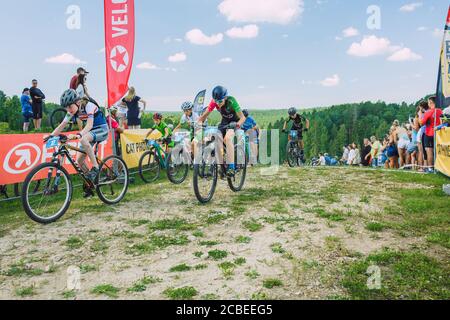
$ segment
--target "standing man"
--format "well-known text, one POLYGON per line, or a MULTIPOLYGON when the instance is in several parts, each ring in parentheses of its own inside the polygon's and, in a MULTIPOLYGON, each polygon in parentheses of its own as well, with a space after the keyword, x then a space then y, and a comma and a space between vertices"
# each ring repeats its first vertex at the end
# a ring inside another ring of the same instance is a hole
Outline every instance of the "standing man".
POLYGON ((30 121, 33 117, 32 104, 31 106, 32 101, 30 97, 30 90, 26 87, 23 91, 21 98, 22 113, 24 120, 23 127, 23 131, 24 133, 28 132, 30 123, 30 121))
POLYGON ((370 139, 365 138, 364 141, 364 146, 362 150, 361 156, 362 160, 361 163, 364 167, 368 167, 370 165, 371 159, 371 152, 372 148, 371 143, 369 140, 370 139))
POLYGON ((36 79, 32 80, 32 88, 30 89, 30 93, 32 101, 33 120, 34 124, 36 130, 41 130, 41 125, 43 114, 43 101, 45 97, 44 93, 36 86, 38 86, 38 82, 36 79))
POLYGON ((90 73, 83 68, 81 67, 77 69, 77 74, 72 77, 71 79, 69 88, 75 90, 77 90, 77 85, 78 79, 80 75, 86 75, 90 73))
POLYGON ((441 124, 441 120, 440 118, 442 114, 442 110, 437 108, 436 107, 436 98, 437 97, 433 96, 428 99, 429 110, 422 114, 419 113, 420 124, 426 126, 425 133, 424 141, 424 145, 426 150, 427 160, 428 166, 431 167, 430 171, 434 171, 434 136, 435 128, 441 124))

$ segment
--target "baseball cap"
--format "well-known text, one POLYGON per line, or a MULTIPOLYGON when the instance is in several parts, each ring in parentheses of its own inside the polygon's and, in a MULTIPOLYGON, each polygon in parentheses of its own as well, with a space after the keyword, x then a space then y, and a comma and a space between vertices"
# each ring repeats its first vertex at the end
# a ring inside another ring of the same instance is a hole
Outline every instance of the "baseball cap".
POLYGON ((77 69, 77 73, 84 72, 85 74, 89 74, 89 72, 85 69, 81 67, 77 69))

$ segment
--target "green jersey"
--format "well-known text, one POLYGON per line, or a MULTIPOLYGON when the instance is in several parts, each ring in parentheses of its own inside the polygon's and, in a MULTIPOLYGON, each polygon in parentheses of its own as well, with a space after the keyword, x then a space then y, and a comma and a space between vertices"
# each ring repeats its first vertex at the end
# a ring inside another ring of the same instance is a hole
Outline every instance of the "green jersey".
POLYGON ((159 132, 163 135, 161 136, 166 137, 166 129, 168 129, 168 135, 170 136, 172 135, 172 131, 167 125, 164 121, 161 121, 159 125, 156 125, 156 124, 151 128, 154 130, 160 131, 159 132))

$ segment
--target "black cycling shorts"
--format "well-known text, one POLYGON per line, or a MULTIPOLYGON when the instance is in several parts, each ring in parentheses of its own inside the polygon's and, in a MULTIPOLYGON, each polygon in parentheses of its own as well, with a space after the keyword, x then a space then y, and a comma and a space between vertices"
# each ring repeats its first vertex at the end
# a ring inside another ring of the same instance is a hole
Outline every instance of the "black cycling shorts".
POLYGON ((427 148, 434 148, 434 136, 429 136, 425 135, 424 138, 424 147, 427 148))

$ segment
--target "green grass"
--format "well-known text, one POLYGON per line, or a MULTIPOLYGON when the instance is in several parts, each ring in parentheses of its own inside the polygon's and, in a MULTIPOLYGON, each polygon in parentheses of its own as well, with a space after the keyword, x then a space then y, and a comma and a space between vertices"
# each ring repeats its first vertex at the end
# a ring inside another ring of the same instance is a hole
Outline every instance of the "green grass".
POLYGON ((376 222, 370 222, 366 224, 366 229, 373 232, 381 232, 383 231, 385 227, 382 223, 376 222))
POLYGON ((260 278, 260 274, 255 270, 251 270, 251 271, 246 272, 245 275, 246 276, 251 279, 253 280, 258 278, 259 276, 260 278))
POLYGON ((10 266, 10 267, 6 272, 2 272, 2 275, 3 274, 10 277, 33 276, 37 276, 41 275, 45 273, 44 270, 27 265, 24 261, 21 261, 17 263, 10 266))
POLYGON ((265 279, 263 282, 263 287, 268 289, 272 289, 276 287, 280 287, 283 286, 283 282, 281 280, 272 278, 268 278, 270 279, 265 279))
POLYGON ((149 224, 151 222, 148 220, 142 219, 140 220, 130 220, 129 219, 128 224, 133 227, 137 227, 149 224))
POLYGON ((170 272, 186 272, 191 270, 193 268, 185 264, 181 264, 170 268, 169 271, 170 272))
POLYGON ((84 242, 80 237, 72 236, 66 242, 66 246, 70 249, 72 250, 81 248, 83 246, 84 242))
POLYGON ((327 220, 335 222, 344 221, 345 219, 342 212, 338 211, 330 212, 328 212, 323 209, 317 209, 316 212, 317 216, 321 218, 327 219, 327 220))
POLYGON ((208 268, 208 265, 204 264, 201 264, 197 265, 193 268, 198 271, 199 270, 203 270, 208 268))
POLYGON ((234 275, 234 271, 236 267, 236 266, 234 263, 230 262, 224 262, 218 265, 218 266, 225 278, 229 278, 233 276, 234 275))
POLYGON ((275 243, 271 245, 272 252, 280 254, 283 254, 287 252, 285 251, 287 250, 283 249, 282 244, 278 243, 275 243))
POLYGON ((103 284, 95 287, 91 290, 91 293, 97 295, 104 295, 111 298, 118 298, 118 294, 120 291, 120 289, 109 284, 103 284))
POLYGON ((62 294, 63 298, 66 299, 74 299, 76 297, 77 293, 75 290, 70 290, 68 291, 64 291, 62 294))
POLYGON ((133 284, 133 286, 128 289, 127 288, 127 292, 131 292, 136 293, 145 292, 150 284, 154 284, 162 281, 163 280, 156 278, 147 276, 137 281, 133 284))
POLYGON ((190 287, 184 287, 175 289, 173 288, 169 288, 164 291, 163 294, 172 300, 191 300, 196 296, 198 295, 198 291, 193 287, 189 286, 190 287))
POLYGON ((243 222, 243 224, 244 228, 245 228, 251 232, 255 232, 260 231, 263 227, 263 225, 257 222, 257 221, 253 219, 248 221, 243 222))
POLYGON ((148 240, 148 241, 136 244, 134 244, 131 248, 127 248, 126 252, 129 254, 140 255, 151 253, 157 250, 164 249, 171 246, 182 246, 186 245, 190 242, 186 235, 173 235, 175 236, 167 235, 151 235, 148 240))
POLYGON ((234 264, 238 266, 242 266, 243 265, 247 263, 245 262, 247 262, 245 258, 241 257, 239 258, 238 258, 234 260, 234 264))
POLYGON ((370 300, 376 300, 380 299, 385 300, 432 300, 441 299, 446 300, 450 299, 450 269, 449 265, 424 255, 418 252, 398 252, 389 250, 386 250, 370 255, 366 258, 349 264, 344 267, 344 275, 342 281, 342 285, 347 289, 349 294, 352 299, 370 300), (368 278, 367 269, 372 265, 378 266, 381 270, 381 284, 382 286, 380 290, 370 290, 367 285, 368 278))
POLYGON ((235 239, 236 244, 237 243, 246 244, 250 243, 252 239, 249 237, 244 236, 240 236, 235 239))
POLYGON ((202 252, 195 252, 193 255, 198 258, 200 258, 205 254, 202 252))
POLYGON ((213 247, 218 245, 222 243, 218 241, 213 241, 209 240, 211 241, 203 241, 199 242, 199 245, 202 246, 209 247, 213 247))
POLYGON ((165 219, 163 220, 159 220, 154 222, 149 225, 149 229, 152 231, 159 230, 173 230, 186 231, 194 229, 195 227, 194 225, 187 222, 186 220, 182 219, 165 219))
POLYGON ((23 288, 19 288, 15 290, 15 295, 22 298, 27 297, 33 296, 36 294, 34 285, 29 287, 23 288))
POLYGON ((228 256, 228 252, 226 251, 217 250, 213 250, 208 252, 208 257, 214 260, 220 260, 224 259, 228 256))
POLYGON ((431 233, 427 238, 427 241, 434 244, 438 244, 448 249, 450 249, 450 232, 448 231, 443 231, 441 232, 439 231, 431 233))

